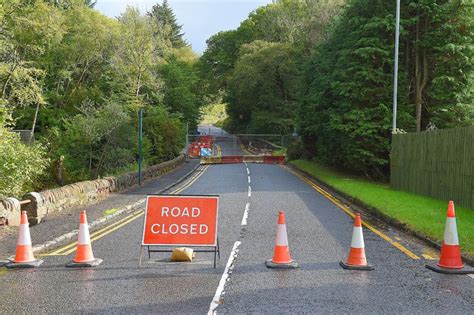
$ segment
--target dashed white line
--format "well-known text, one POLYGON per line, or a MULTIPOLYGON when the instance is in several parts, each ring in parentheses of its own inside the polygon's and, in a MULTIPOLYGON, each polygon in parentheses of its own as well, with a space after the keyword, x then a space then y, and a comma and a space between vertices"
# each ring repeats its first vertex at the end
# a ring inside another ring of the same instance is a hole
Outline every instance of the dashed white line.
POLYGON ((468 276, 474 279, 474 274, 468 274, 468 276))
POLYGON ((249 184, 248 191, 248 197, 251 197, 251 187, 249 184))
POLYGON ((247 174, 250 175, 250 173, 249 168, 246 168, 247 174))
POLYGON ((227 282, 234 267, 234 263, 237 257, 239 251, 238 247, 239 247, 241 243, 240 241, 236 241, 233 247, 228 260, 223 274, 221 278, 214 297, 211 303, 209 308, 208 315, 216 314, 216 310, 220 303, 221 296, 225 294, 224 290, 226 282, 227 282))
POLYGON ((249 185, 251 183, 251 179, 249 175, 248 177, 248 181, 249 185))
POLYGON ((245 207, 245 209, 242 220, 241 224, 242 226, 246 226, 247 224, 248 213, 249 211, 250 203, 247 203, 245 207))

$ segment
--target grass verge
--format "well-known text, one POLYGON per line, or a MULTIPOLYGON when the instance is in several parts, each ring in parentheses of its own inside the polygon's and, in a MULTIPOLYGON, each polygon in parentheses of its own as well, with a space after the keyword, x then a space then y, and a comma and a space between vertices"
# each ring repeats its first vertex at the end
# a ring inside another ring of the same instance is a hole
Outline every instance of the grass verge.
MULTIPOLYGON (((439 200, 406 192, 393 190, 387 185, 356 178, 339 173, 328 169, 312 161, 302 160, 296 160, 289 163, 310 174, 334 189, 354 198, 366 205, 377 210, 403 224, 409 229, 436 241, 440 244, 443 239, 447 207, 447 201, 439 200)), ((456 206, 456 212, 458 232, 460 242, 461 250, 470 257, 474 257, 474 210, 456 206)))

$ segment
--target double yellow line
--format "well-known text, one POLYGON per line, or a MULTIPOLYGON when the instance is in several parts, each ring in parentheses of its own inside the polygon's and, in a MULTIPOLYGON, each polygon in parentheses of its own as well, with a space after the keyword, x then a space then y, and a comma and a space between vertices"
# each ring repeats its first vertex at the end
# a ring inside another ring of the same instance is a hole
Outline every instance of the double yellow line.
MULTIPOLYGON (((289 171, 309 185, 318 192, 322 195, 328 199, 334 204, 354 219, 355 215, 350 208, 343 204, 335 197, 309 179, 294 171, 288 168, 289 171)), ((409 257, 416 260, 421 258, 398 242, 394 240, 390 237, 386 235, 371 225, 364 221, 361 223, 368 229, 401 251, 409 257)))
MULTIPOLYGON (((143 210, 137 210, 131 214, 91 234, 91 242, 95 241, 111 233, 132 222, 142 216, 143 216, 144 212, 143 210)), ((77 242, 74 242, 51 252, 39 256, 57 256, 68 255, 76 251, 77 242)), ((172 194, 177 194, 181 192, 191 186, 206 170, 208 167, 207 165, 200 168, 200 171, 195 174, 182 186, 170 193, 172 194)))

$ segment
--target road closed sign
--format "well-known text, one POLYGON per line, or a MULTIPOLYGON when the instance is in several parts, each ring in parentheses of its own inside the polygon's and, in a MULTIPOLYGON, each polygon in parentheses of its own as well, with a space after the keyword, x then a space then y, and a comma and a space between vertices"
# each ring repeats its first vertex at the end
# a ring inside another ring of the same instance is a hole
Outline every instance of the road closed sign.
POLYGON ((142 245, 181 246, 216 246, 217 240, 218 196, 189 196, 167 195, 150 195, 147 197, 143 239, 142 245))

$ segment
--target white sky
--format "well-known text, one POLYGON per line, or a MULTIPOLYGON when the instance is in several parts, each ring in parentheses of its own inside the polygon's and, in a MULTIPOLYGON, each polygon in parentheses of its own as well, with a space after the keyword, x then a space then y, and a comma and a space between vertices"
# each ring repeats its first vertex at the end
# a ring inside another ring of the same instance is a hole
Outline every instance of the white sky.
MULTIPOLYGON (((205 41, 212 35, 220 31, 234 29, 240 25, 240 22, 247 18, 248 14, 255 9, 268 3, 272 0, 173 0, 168 0, 178 20, 178 24, 183 24, 183 30, 185 33, 185 38, 192 46, 196 52, 201 53, 205 50, 206 46, 205 41)), ((143 12, 148 10, 156 3, 161 3, 161 0, 98 0, 94 8, 111 17, 115 17, 125 10, 127 5, 137 7, 143 12)))

